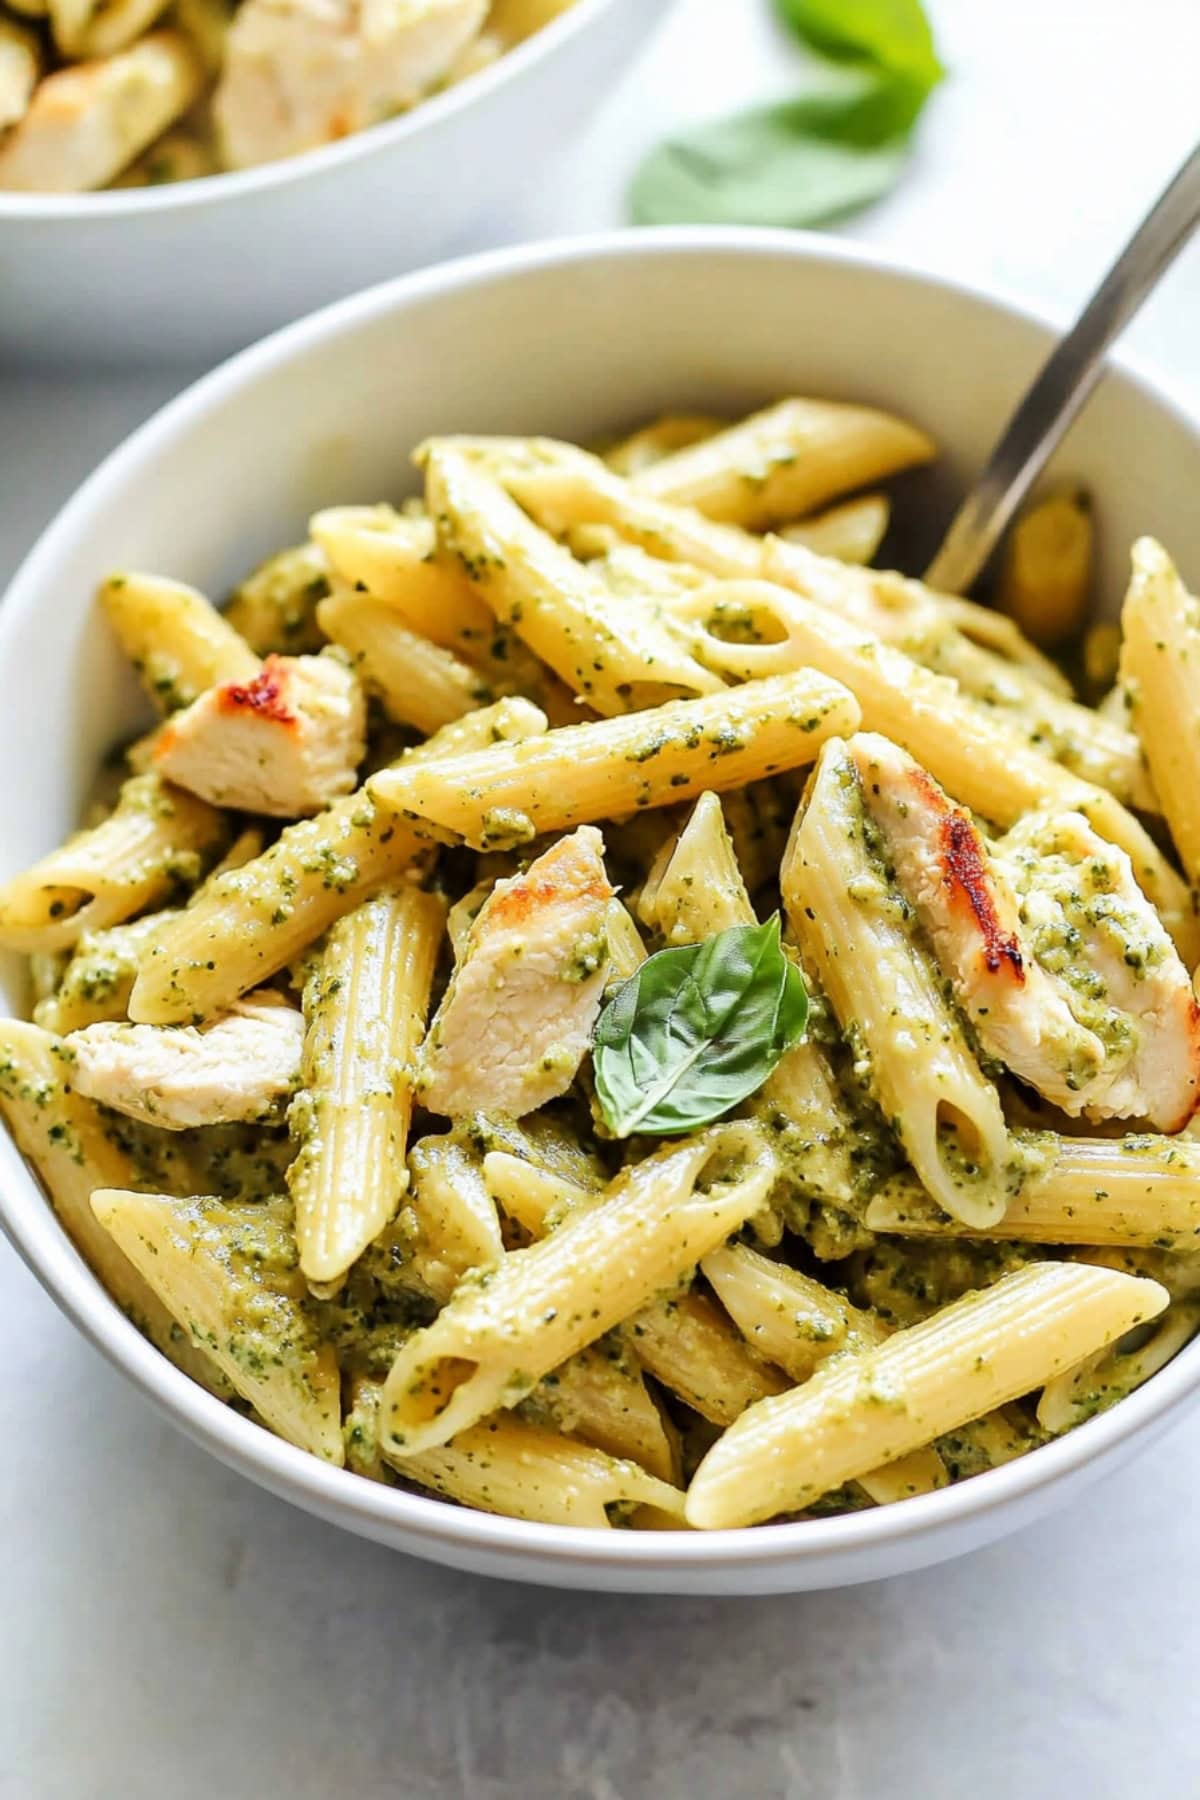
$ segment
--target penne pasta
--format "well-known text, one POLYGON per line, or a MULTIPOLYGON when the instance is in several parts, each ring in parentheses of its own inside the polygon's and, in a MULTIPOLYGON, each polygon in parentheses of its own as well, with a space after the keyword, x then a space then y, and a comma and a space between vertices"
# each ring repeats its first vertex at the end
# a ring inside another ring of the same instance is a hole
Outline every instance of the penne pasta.
POLYGON ((276 1433, 328 1463, 343 1464, 338 1366, 332 1347, 321 1340, 306 1309, 285 1202, 227 1202, 205 1197, 183 1200, 164 1194, 138 1193, 101 1187, 92 1192, 91 1208, 100 1224, 139 1271, 194 1344, 203 1347, 234 1388, 276 1433))
MULTIPOLYGON (((792 1383, 803 1383, 831 1357, 846 1349, 860 1349, 883 1341, 888 1334, 881 1322, 801 1272, 773 1262, 745 1245, 728 1245, 708 1255, 700 1267, 735 1323, 757 1352, 784 1370, 792 1383)), ((948 1474, 936 1450, 926 1445, 895 1461, 859 1477, 859 1484, 875 1504, 887 1504, 947 1485, 948 1474)))
POLYGON ((50 951, 73 947, 85 932, 103 930, 122 923, 168 896, 180 886, 194 886, 229 841, 224 816, 204 801, 150 774, 130 777, 122 787, 116 810, 99 825, 78 833, 27 870, 0 885, 0 946, 29 951, 50 951))
POLYGON ((1035 643, 1050 650, 1064 644, 1081 631, 1086 616, 1091 575, 1093 529, 1090 508, 1085 496, 1075 493, 1053 495, 1035 504, 1011 529, 1004 550, 998 586, 998 604, 1035 643))
POLYGON ((684 633, 649 608, 622 600, 525 514, 485 466, 464 449, 442 439, 424 450, 428 504, 437 526, 441 556, 455 559, 501 623, 509 627, 587 704, 606 717, 626 713, 677 696, 715 693, 725 684, 691 656, 684 633))
POLYGON ((0 1113, 21 1152, 31 1162, 70 1241, 112 1299, 153 1344, 186 1374, 223 1398, 233 1391, 206 1352, 193 1344, 132 1261, 101 1227, 90 1208, 90 1195, 97 1185, 135 1186, 140 1179, 136 1161, 120 1143, 113 1122, 96 1104, 75 1092, 70 1081, 72 1054, 69 1043, 35 1025, 15 1020, 0 1020, 0 1113))
POLYGON ((907 1172, 892 1176, 871 1200, 865 1217, 869 1230, 913 1237, 974 1236, 1031 1243, 1141 1246, 1177 1251, 1200 1247, 1200 1143, 1190 1138, 1146 1135, 1114 1139, 1059 1138, 1049 1133, 1020 1133, 1017 1147, 1031 1165, 1001 1218, 986 1227, 967 1227, 941 1210, 907 1172))
POLYGON ((679 1485, 678 1453, 636 1360, 622 1340, 616 1338, 591 1345, 545 1376, 521 1407, 521 1416, 584 1442, 614 1458, 631 1461, 662 1481, 679 1485))
MULTIPOLYGON (((52 1032, 68 1033, 97 1022, 124 1020, 137 971, 149 945, 163 928, 179 915, 177 909, 167 908, 104 930, 83 932, 52 988, 33 1009, 36 1022, 52 1032)), ((196 904, 213 881, 226 871, 238 868, 262 852, 263 834, 257 827, 249 827, 240 834, 187 903, 196 904)))
POLYGON ((702 1187, 702 1176, 747 1153, 752 1141, 743 1128, 730 1126, 704 1133, 626 1170, 603 1195, 574 1209, 557 1230, 531 1248, 510 1253, 486 1281, 462 1284, 438 1319, 409 1342, 393 1364, 384 1392, 385 1437, 390 1446, 410 1453, 442 1443, 497 1408, 516 1404, 542 1376, 685 1277, 705 1253, 742 1225, 763 1203, 771 1181, 771 1167, 744 1170, 721 1186, 702 1187))
POLYGON ((686 801, 706 789, 719 790, 812 762, 825 738, 857 725, 857 706, 843 686, 802 669, 775 681, 754 682, 698 700, 673 702, 656 709, 651 718, 634 716, 560 728, 512 748, 389 769, 373 778, 368 788, 383 807, 427 821, 482 850, 529 842, 538 835, 602 817, 686 801))
POLYGON ((726 421, 710 415, 693 414, 665 415, 617 442, 604 452, 603 459, 607 466, 622 477, 633 477, 674 453, 710 438, 724 428, 726 421))
POLYGON ((1196 670, 1200 663, 1200 605, 1188 592, 1167 555, 1153 539, 1141 538, 1133 548, 1133 575, 1122 610, 1121 687, 1132 701, 1132 722, 1141 739, 1171 833, 1191 883, 1200 885, 1200 755, 1195 724, 1196 670))
POLYGON ((756 529, 809 513, 842 495, 933 459, 935 447, 927 435, 898 417, 870 408, 820 400, 788 399, 649 465, 632 478, 642 492, 678 505, 691 506, 706 517, 756 529))
POLYGON ((683 1524, 683 1494, 630 1461, 622 1461, 505 1413, 461 1431, 450 1443, 403 1455, 389 1446, 385 1451, 388 1462, 402 1477, 436 1493, 475 1508, 544 1523, 606 1529, 616 1520, 637 1523, 637 1508, 646 1507, 668 1515, 678 1526, 683 1524))
POLYGON ((331 591, 330 566, 320 546, 307 543, 281 551, 267 559, 235 589, 224 612, 224 618, 258 656, 317 654, 325 642, 325 634, 318 624, 317 607, 331 591))
POLYGON ((390 603, 343 589, 320 602, 316 613, 323 632, 349 655, 368 692, 378 697, 388 718, 429 735, 493 699, 485 679, 457 655, 410 630, 390 603))
MULTIPOLYGON (((221 877, 197 905, 180 916, 157 937, 138 974, 129 1002, 131 1019, 160 1024, 208 1016, 286 966, 335 921, 380 886, 420 869, 425 849, 418 835, 375 803, 369 790, 359 790, 316 816, 287 827, 268 850, 241 869, 221 877)), ((514 699, 469 715, 406 756, 410 759, 469 750, 482 743, 501 742, 545 728, 544 716, 526 702, 514 699)))
POLYGON ((260 660, 238 632, 201 593, 181 582, 135 572, 111 575, 100 588, 100 601, 121 646, 159 711, 166 715, 193 703, 207 688, 225 681, 249 682, 260 672, 260 660))
POLYGON ((746 1525, 806 1506, 830 1490, 1040 1386, 1165 1309, 1169 1296, 1158 1283, 1086 1265, 1040 1262, 1004 1277, 990 1288, 969 1295, 867 1351, 835 1359, 803 1386, 749 1409, 708 1452, 688 1491, 686 1516, 693 1528, 708 1529, 746 1525))
POLYGON ((639 896, 638 915, 643 924, 658 931, 668 945, 696 943, 731 926, 757 923, 724 820, 720 801, 714 792, 701 793, 685 826, 662 849, 639 896))
POLYGON ((873 561, 886 534, 890 516, 890 503, 884 494, 867 494, 833 506, 782 528, 779 535, 787 542, 800 545, 822 556, 853 564, 866 565, 873 561))
POLYGON ((496 631, 492 613, 460 568, 436 560, 436 533, 431 519, 404 516, 387 505, 368 507, 336 507, 317 513, 310 522, 310 532, 335 572, 350 589, 393 606, 401 622, 415 633, 444 648, 469 657, 476 655, 496 631))
POLYGON ((868 1067, 871 1087, 925 1187, 948 1212, 970 1224, 990 1224, 1002 1217, 1012 1181, 1008 1135, 995 1086, 983 1076, 967 1042, 960 1019, 942 993, 942 985, 914 931, 909 910, 900 899, 872 842, 857 772, 844 744, 834 740, 822 753, 809 799, 799 814, 781 870, 781 887, 788 920, 845 1030, 850 1031, 857 1060, 868 1067))
POLYGON ((1200 1329, 1200 1302, 1175 1300, 1151 1327, 1138 1329, 1129 1337, 1099 1352, 1046 1385, 1038 1402, 1037 1421, 1043 1431, 1056 1436, 1124 1399, 1176 1356, 1200 1329))
POLYGON ((434 970, 445 918, 445 903, 439 897, 402 884, 374 895, 333 924, 303 997, 306 1023, 300 1088, 288 1116, 298 1153, 288 1173, 301 1271, 310 1284, 324 1289, 342 1280, 355 1260, 394 1215, 408 1181, 405 1153, 413 1102, 414 1059, 425 1029, 434 970))
MULTIPOLYGON (((748 1348, 721 1312, 705 1295, 691 1289, 667 1299, 656 1300, 626 1320, 619 1333, 649 1373, 702 1417, 722 1426, 729 1423, 754 1401, 784 1388, 783 1377, 748 1348)), ((588 1199, 588 1190, 547 1169, 539 1168, 505 1152, 490 1152, 484 1160, 484 1176, 499 1207, 534 1239, 542 1237, 588 1199)))

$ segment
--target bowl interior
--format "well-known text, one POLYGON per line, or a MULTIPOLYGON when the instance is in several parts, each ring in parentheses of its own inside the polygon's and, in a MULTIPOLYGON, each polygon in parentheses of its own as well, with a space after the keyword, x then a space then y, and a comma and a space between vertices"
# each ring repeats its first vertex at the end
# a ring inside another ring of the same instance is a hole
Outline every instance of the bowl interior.
MULTIPOLYGON (((1048 342, 1045 327, 994 302, 808 239, 659 233, 480 258, 374 290, 290 329, 218 371, 151 420, 78 494, 25 563, 0 614, 0 759, 13 774, 0 797, 0 874, 25 866, 71 828, 98 757, 143 717, 135 687, 91 606, 97 579, 118 566, 155 569, 220 595, 259 558, 304 534, 306 517, 321 505, 395 498, 414 485, 409 452, 429 433, 461 430, 552 433, 581 439, 673 408, 736 412, 793 391, 875 401, 909 414, 933 432, 945 451, 937 477, 911 499, 937 506, 978 462, 1048 342)), ((1142 531, 1160 535, 1194 581, 1200 574, 1200 510, 1194 505, 1195 431, 1130 373, 1112 373, 1072 431, 1050 474, 1082 481, 1097 498, 1102 596, 1110 610, 1119 599, 1130 541, 1142 531)), ((6 1144, 0 1155, 8 1222, 31 1261, 43 1261, 43 1201, 6 1144)), ((1112 1414, 1084 1428, 1097 1446, 1126 1434, 1112 1414)), ((11 972, 2 993, 9 1008, 22 1002, 11 972)), ((1118 1410, 1132 1423, 1146 1399, 1141 1394, 1118 1410)), ((967 1509, 975 1482, 947 1497, 967 1509)), ((1019 1464, 998 1474, 1029 1483, 1019 1464)), ((861 1518, 827 1523, 862 1530, 861 1518)))

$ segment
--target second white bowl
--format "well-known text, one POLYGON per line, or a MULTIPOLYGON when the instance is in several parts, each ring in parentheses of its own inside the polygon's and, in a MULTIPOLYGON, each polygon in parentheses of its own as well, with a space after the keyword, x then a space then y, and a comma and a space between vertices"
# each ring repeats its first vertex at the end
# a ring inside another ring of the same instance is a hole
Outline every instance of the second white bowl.
POLYGON ((188 183, 69 196, 0 193, 0 351, 60 365, 64 359, 127 363, 212 360, 332 299, 468 247, 470 231, 514 192, 537 180, 556 152, 580 130, 675 0, 580 0, 570 11, 481 73, 386 124, 284 161, 188 183))

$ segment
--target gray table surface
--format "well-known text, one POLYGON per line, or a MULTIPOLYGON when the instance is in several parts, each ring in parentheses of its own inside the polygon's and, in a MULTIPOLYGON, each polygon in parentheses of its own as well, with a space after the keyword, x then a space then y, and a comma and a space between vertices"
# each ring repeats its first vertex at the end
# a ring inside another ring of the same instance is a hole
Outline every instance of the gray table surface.
MULTIPOLYGON (((468 1800, 710 1800, 733 1795, 759 1800, 953 1800, 969 1790, 980 1800, 1108 1800, 1200 1794, 1200 1745, 1194 1730, 1200 1566, 1191 1502, 1200 1487, 1200 1432, 1190 1423, 1067 1513, 959 1564, 836 1594, 748 1601, 644 1600, 549 1593, 452 1575, 348 1538, 291 1510, 221 1469, 156 1418, 70 1329, 10 1252, 0 1248, 0 1539, 0 1793, 8 1800, 180 1800, 462 1795, 468 1800)), ((1067 313, 1196 133, 1200 6, 1184 0, 941 0, 933 9, 952 78, 931 107, 911 177, 895 196, 849 230, 927 265, 1004 287, 1067 313)), ((619 223, 623 183, 642 146, 670 120, 713 110, 787 82, 760 0, 687 0, 628 86, 544 187, 493 228, 493 242, 619 223)), ((188 377, 184 370, 98 378, 0 375, 0 574, 97 458, 188 377)), ((1192 250, 1133 331, 1135 348, 1184 403, 1200 411, 1200 251, 1192 250)))

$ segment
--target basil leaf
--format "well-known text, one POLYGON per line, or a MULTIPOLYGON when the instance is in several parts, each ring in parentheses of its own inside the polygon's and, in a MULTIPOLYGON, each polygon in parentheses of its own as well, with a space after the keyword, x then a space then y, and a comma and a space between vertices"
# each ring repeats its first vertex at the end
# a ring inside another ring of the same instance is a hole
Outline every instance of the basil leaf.
POLYGON ((674 136, 650 152, 636 171, 630 193, 631 214, 636 224, 735 223, 791 227, 819 225, 859 209, 889 192, 904 167, 912 128, 943 71, 919 0, 774 0, 779 13, 808 48, 798 93, 784 102, 700 124, 674 136))
POLYGON ((785 1052, 803 1036, 809 1000, 801 974, 782 950, 778 913, 763 925, 729 928, 701 944, 657 952, 620 989, 598 1020, 593 1048, 596 1089, 605 1124, 619 1138, 641 1131, 674 1137, 716 1120, 762 1085, 785 1052))
POLYGON ((906 133, 911 121, 909 92, 870 71, 848 71, 833 64, 835 79, 803 97, 704 124, 665 141, 648 155, 635 175, 630 198, 636 224, 733 223, 786 227, 812 226, 848 214, 885 195, 896 182, 907 156, 906 133), (891 116, 895 129, 881 131, 878 122, 891 116), (857 89, 857 97, 845 97, 847 85, 857 89))
POLYGON ((865 57, 884 70, 907 77, 927 95, 946 72, 937 55, 930 26, 919 0, 775 0, 776 8, 786 24, 807 43, 834 57, 865 57))

